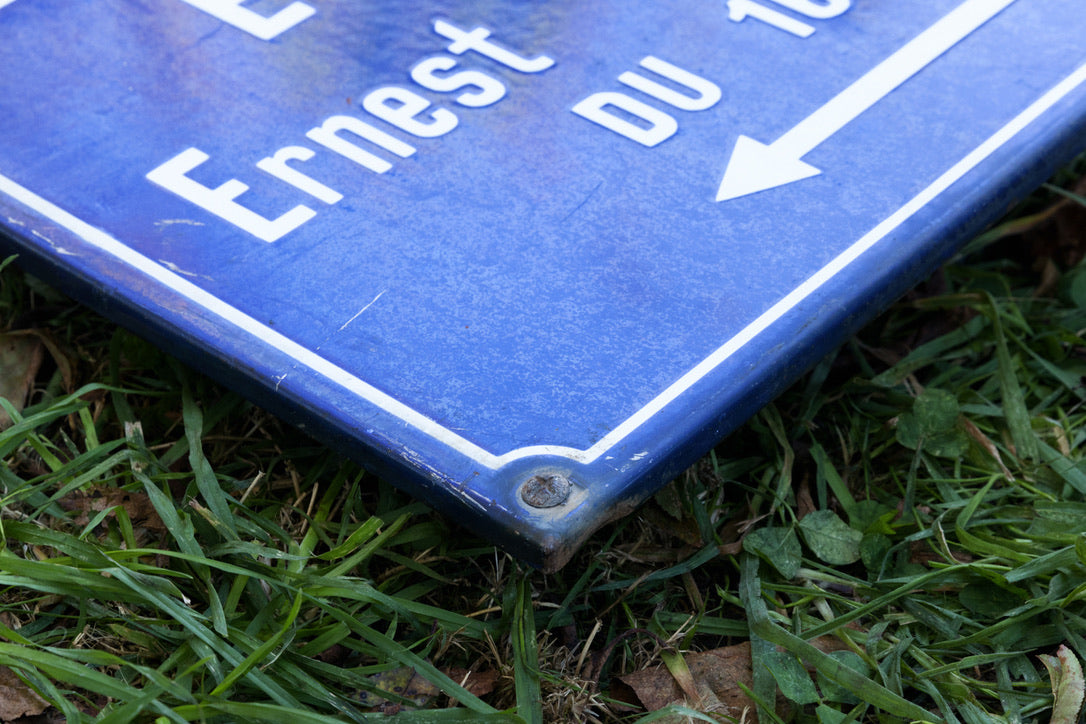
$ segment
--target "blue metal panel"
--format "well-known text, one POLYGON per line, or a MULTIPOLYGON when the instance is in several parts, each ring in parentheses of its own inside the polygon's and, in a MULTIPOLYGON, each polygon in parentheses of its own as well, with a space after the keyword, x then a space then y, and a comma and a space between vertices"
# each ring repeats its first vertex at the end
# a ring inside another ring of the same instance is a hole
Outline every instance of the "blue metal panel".
POLYGON ((382 3, 359 0, 98 0, 0 0, 0 219, 7 245, 85 299, 377 468, 410 490, 540 566, 558 567, 593 529, 634 506, 735 427, 858 324, 901 292, 1086 142, 1086 13, 1080 0, 730 0, 726 2, 486 2, 382 3))

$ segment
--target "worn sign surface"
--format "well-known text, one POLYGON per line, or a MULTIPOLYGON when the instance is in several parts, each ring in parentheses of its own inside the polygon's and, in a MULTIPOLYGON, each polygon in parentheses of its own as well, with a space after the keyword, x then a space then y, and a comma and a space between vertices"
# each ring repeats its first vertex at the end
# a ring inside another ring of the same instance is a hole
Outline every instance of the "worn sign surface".
POLYGON ((539 565, 555 568, 597 526, 642 500, 750 415, 811 363, 1086 143, 1086 11, 1081 0, 717 0, 713 2, 368 2, 364 0, 0 0, 0 219, 5 249, 16 249, 28 266, 331 443, 368 461, 392 480, 539 565))

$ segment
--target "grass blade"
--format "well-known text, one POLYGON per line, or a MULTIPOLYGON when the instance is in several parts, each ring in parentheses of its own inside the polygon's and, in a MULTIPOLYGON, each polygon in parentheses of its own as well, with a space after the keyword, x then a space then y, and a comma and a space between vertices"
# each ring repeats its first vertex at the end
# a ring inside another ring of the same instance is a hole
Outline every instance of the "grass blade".
POLYGON ((516 692, 517 710, 528 724, 543 724, 543 717, 536 633, 531 594, 527 575, 522 571, 517 574, 516 586, 511 591, 509 605, 512 610, 508 614, 512 624, 510 635, 514 659, 514 676, 516 692))
POLYGON ((770 621, 765 603, 762 599, 760 580, 758 576, 758 558, 745 553, 741 558, 742 575, 740 586, 740 594, 749 619, 752 633, 795 654, 827 678, 851 692, 861 700, 866 701, 889 712, 918 721, 941 722, 941 718, 894 693, 819 650, 809 643, 777 626, 770 621))

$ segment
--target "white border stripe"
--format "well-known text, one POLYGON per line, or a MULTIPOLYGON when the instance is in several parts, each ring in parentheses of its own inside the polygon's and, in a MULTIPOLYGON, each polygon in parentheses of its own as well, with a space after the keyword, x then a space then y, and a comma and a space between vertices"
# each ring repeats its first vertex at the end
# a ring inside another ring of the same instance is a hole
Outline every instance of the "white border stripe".
POLYGON ((271 328, 267 326, 159 264, 4 176, 0 174, 0 190, 70 231, 94 247, 120 260, 218 317, 280 351, 295 361, 447 445, 490 467, 499 467, 494 455, 437 423, 271 328))
MULTIPOLYGON (((587 450, 548 445, 524 447, 497 456, 489 452, 239 310, 6 177, 0 174, 0 191, 70 231, 90 245, 114 257, 241 330, 270 345, 297 362, 447 446, 486 467, 496 470, 511 461, 537 455, 561 456, 582 463, 590 463, 615 446, 834 277, 1086 81, 1086 63, 1046 93, 914 197, 698 364, 587 450)), ((0 0, 1 7, 13 0, 0 0)))
POLYGON ((833 278, 854 261, 1004 145, 1053 106, 1086 81, 1086 63, 1047 92, 889 217, 883 221, 752 322, 664 391, 657 397, 586 451, 586 462, 595 459, 663 408, 833 278))

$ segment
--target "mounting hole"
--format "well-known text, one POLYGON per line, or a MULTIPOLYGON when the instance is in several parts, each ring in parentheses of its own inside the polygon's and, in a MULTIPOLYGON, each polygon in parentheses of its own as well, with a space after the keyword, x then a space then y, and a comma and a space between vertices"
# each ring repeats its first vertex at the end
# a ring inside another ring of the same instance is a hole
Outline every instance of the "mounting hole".
POLYGON ((522 485, 520 493, 524 502, 530 506, 537 508, 551 508, 561 505, 566 502, 570 495, 573 487, 568 478, 559 474, 539 474, 530 478, 522 485))

